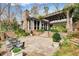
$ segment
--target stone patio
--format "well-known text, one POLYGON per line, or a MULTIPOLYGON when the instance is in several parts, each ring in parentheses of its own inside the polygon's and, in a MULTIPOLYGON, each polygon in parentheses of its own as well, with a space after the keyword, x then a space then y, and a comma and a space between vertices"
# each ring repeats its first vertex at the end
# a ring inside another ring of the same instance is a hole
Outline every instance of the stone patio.
POLYGON ((58 47, 53 48, 55 47, 51 45, 53 44, 52 39, 52 38, 47 37, 46 34, 46 32, 44 37, 44 34, 43 34, 40 36, 31 36, 19 38, 19 39, 21 42, 25 42, 25 50, 24 48, 23 52, 26 52, 27 56, 47 56, 52 54, 56 51, 58 47), (43 35, 43 36, 42 37, 42 35, 43 35), (45 38, 45 36, 46 36, 46 37, 45 38))

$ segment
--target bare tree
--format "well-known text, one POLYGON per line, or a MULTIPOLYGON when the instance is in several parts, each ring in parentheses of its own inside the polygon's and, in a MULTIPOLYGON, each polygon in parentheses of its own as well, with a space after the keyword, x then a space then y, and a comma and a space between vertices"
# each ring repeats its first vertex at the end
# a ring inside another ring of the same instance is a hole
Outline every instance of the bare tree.
POLYGON ((48 12, 49 8, 46 4, 44 7, 45 16, 46 15, 48 15, 48 12))
POLYGON ((1 14, 2 16, 4 12, 7 7, 7 4, 0 3, 0 21, 1 19, 1 14))
POLYGON ((56 11, 60 10, 60 3, 53 3, 54 8, 55 6, 56 11))
POLYGON ((20 16, 21 20, 22 18, 22 10, 20 4, 15 4, 16 12, 17 15, 20 16))
POLYGON ((8 3, 8 20, 10 20, 10 14, 11 10, 10 12, 11 7, 11 3, 8 3))
POLYGON ((10 21, 14 21, 12 20, 16 17, 17 20, 17 16, 21 21, 22 19, 22 10, 20 4, 14 3, 10 4, 8 4, 8 18, 10 18, 10 21), (15 11, 10 11, 13 9, 15 11))
POLYGON ((35 16, 35 18, 37 14, 38 16, 39 12, 39 8, 37 4, 34 4, 32 8, 31 7, 31 12, 32 16, 35 16))

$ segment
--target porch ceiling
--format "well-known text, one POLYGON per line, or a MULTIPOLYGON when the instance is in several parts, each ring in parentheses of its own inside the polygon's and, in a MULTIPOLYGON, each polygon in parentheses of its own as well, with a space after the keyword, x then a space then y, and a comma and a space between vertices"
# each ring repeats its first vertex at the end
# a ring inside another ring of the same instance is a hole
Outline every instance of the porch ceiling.
POLYGON ((54 12, 56 13, 48 14, 49 15, 44 18, 48 20, 51 21, 56 20, 65 19, 66 18, 66 14, 63 12, 54 12))

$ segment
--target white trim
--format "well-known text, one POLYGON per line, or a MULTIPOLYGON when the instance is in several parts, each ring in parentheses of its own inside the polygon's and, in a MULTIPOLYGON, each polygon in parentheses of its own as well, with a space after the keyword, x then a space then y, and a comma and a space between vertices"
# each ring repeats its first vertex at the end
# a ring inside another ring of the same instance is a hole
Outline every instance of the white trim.
POLYGON ((63 19, 59 20, 55 20, 50 22, 50 24, 56 23, 65 22, 68 20, 66 19, 63 19))

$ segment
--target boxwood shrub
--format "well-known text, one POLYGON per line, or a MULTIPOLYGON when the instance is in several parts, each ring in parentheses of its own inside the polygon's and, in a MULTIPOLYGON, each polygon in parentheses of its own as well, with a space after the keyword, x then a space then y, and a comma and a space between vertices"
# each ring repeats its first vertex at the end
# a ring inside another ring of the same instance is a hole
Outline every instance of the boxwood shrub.
POLYGON ((60 34, 57 32, 56 31, 52 37, 53 41, 55 42, 59 42, 61 39, 60 34))

